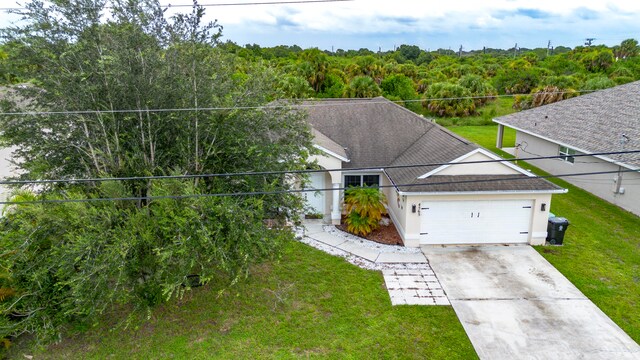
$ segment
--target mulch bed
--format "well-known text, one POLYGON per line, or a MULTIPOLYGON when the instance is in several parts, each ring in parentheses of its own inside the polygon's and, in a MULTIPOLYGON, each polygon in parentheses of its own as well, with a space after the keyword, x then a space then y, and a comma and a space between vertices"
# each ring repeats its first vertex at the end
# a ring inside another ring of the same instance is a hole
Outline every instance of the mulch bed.
MULTIPOLYGON (((381 225, 379 229, 374 231, 370 234, 363 238, 379 243, 389 245, 399 245, 404 246, 401 237, 392 221, 388 226, 381 225)), ((343 221, 340 225, 336 225, 337 228, 347 233, 347 226, 346 226, 343 221)))

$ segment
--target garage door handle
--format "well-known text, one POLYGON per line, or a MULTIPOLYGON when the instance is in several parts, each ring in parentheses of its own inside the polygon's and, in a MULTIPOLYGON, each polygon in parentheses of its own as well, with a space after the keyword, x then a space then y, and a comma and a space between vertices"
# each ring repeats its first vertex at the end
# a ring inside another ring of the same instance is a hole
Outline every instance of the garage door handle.
MULTIPOLYGON (((476 216, 478 219, 480 217, 480 213, 478 212, 476 216)), ((474 214, 472 211, 471 213, 471 218, 475 217, 474 216, 474 214)))

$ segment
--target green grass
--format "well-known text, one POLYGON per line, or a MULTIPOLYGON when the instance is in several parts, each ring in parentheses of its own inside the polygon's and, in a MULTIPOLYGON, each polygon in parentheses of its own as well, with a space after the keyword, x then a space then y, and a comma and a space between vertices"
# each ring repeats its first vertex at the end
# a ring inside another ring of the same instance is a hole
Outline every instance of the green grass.
MULTIPOLYGON (((618 325, 636 341, 640 343, 640 218, 560 179, 552 179, 554 183, 568 189, 570 193, 553 196, 551 211, 557 215, 568 218, 570 222, 564 241, 564 245, 560 247, 536 247, 536 250, 561 272, 618 325)), ((452 127, 451 130, 489 149, 506 156, 505 152, 497 151, 495 141, 498 126, 469 126, 467 127, 452 127)), ((505 134, 505 146, 512 146, 513 130, 505 134)), ((542 175, 546 173, 527 164, 526 168, 542 175)))
POLYGON ((493 124, 492 119, 499 116, 510 114, 516 111, 513 107, 514 98, 510 97, 501 97, 482 106, 477 109, 478 114, 473 116, 461 117, 453 117, 451 118, 434 116, 434 114, 429 113, 425 116, 434 117, 438 124, 445 126, 476 126, 493 124))
POLYGON ((156 309, 148 322, 137 323, 138 328, 111 332, 106 325, 75 335, 58 345, 33 350, 33 344, 20 344, 11 352, 15 358, 22 358, 22 354, 32 354, 37 359, 99 359, 108 358, 141 359, 177 358, 181 359, 308 358, 359 359, 363 358, 442 359, 473 359, 477 356, 451 306, 392 306, 380 272, 360 269, 339 258, 331 256, 299 243, 291 243, 286 249, 280 261, 268 263, 254 268, 250 277, 218 296, 219 289, 209 286, 195 289, 182 303, 172 302, 156 309))

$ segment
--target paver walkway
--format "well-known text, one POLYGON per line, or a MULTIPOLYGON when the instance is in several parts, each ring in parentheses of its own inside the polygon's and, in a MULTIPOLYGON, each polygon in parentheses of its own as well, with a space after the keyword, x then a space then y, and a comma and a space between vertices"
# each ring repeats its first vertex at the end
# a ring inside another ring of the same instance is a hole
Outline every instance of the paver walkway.
POLYGON ((355 265, 366 269, 382 271, 387 289, 389 293, 392 305, 450 305, 446 295, 423 253, 418 249, 380 244, 358 238, 343 232, 332 226, 328 226, 319 221, 306 221, 304 225, 305 229, 301 237, 301 241, 316 248, 336 256, 342 256, 355 265))

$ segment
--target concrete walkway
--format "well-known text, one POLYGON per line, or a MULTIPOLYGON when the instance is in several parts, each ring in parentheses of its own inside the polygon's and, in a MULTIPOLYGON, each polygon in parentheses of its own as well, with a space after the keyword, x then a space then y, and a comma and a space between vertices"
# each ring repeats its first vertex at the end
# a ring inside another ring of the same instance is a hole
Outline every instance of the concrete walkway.
POLYGON ((363 240, 343 232, 332 226, 328 226, 319 221, 311 221, 307 220, 304 225, 305 230, 301 240, 305 243, 333 255, 342 256, 355 265, 366 269, 382 271, 387 289, 389 293, 392 305, 450 305, 446 295, 423 253, 418 249, 413 249, 397 246, 378 244, 367 240, 363 240))
POLYGON ((454 309, 473 345, 481 359, 640 359, 640 347, 624 332, 557 270, 530 246, 481 246, 477 247, 422 247, 436 273, 454 309))

